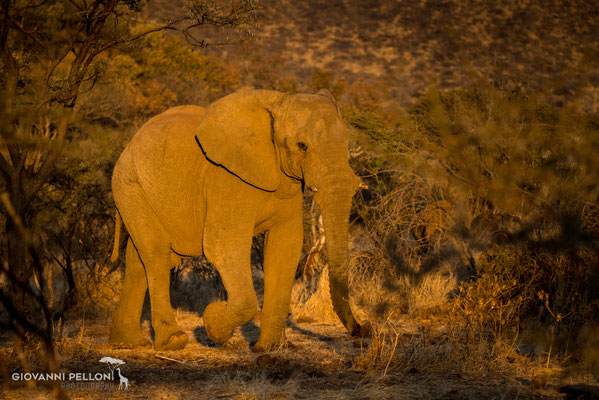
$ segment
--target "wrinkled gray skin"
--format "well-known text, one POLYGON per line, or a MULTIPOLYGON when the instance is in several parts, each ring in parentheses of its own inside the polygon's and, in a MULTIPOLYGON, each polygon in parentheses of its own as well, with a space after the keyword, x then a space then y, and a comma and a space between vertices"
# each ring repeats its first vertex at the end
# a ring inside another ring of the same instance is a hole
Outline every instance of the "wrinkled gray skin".
POLYGON ((365 330, 354 318, 348 302, 348 223, 352 198, 360 183, 348 164, 348 132, 329 93, 291 95, 268 90, 243 90, 220 99, 208 108, 185 106, 173 108, 153 118, 142 127, 123 152, 114 168, 112 187, 118 212, 114 259, 118 253, 119 215, 130 235, 126 252, 126 271, 120 303, 113 318, 109 339, 111 343, 138 346, 151 345, 140 331, 140 319, 145 293, 149 289, 156 349, 180 349, 187 343, 188 337, 177 325, 169 296, 169 270, 180 263, 181 257, 205 254, 218 270, 228 294, 228 301, 211 303, 205 310, 203 320, 209 337, 219 343, 226 343, 235 327, 245 324, 255 315, 258 306, 251 275, 250 253, 253 236, 265 231, 264 272, 265 287, 259 339, 252 349, 256 351, 268 350, 282 341, 289 307, 291 290, 302 246, 302 183, 316 191, 316 199, 322 211, 328 250, 331 295, 335 311, 349 332, 357 336, 365 330))

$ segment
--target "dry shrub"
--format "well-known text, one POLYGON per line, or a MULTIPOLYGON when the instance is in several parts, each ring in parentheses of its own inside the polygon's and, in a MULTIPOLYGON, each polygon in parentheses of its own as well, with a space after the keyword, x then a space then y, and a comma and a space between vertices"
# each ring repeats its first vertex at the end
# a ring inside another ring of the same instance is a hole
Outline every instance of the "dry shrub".
MULTIPOLYGON (((374 173, 370 179, 366 178, 371 189, 359 198, 356 210, 364 224, 367 237, 372 244, 367 250, 354 256, 354 271, 352 284, 358 297, 358 304, 366 309, 371 318, 380 319, 393 311, 411 312, 421 308, 429 308, 445 302, 450 291, 455 288, 458 273, 463 262, 454 240, 449 233, 452 206, 432 184, 413 174, 403 174, 391 164, 387 164, 389 169, 374 173)), ((362 166, 371 167, 378 161, 358 160, 362 166)), ((371 155, 365 154, 366 159, 371 155)))
POLYGON ((446 196, 456 206, 456 222, 467 228, 476 217, 501 215, 519 220, 520 226, 531 225, 528 229, 539 228, 549 235, 527 239, 545 240, 556 232, 547 231, 554 222, 562 231, 579 226, 563 226, 562 217, 580 218, 580 206, 586 202, 596 203, 599 160, 595 152, 597 144, 596 134, 599 127, 594 117, 581 111, 576 104, 559 107, 552 106, 539 96, 527 95, 519 86, 510 91, 481 86, 475 89, 440 92, 433 90, 414 106, 410 113, 412 123, 425 139, 421 144, 414 171, 423 177, 435 180, 446 196))
POLYGON ((597 275, 597 254, 586 249, 578 249, 566 254, 552 254, 543 249, 527 248, 525 249, 506 249, 489 252, 480 260, 478 278, 468 284, 463 284, 453 303, 454 311, 466 319, 470 334, 480 336, 487 332, 497 339, 508 337, 514 338, 523 330, 534 330, 536 335, 529 339, 539 344, 543 342, 546 351, 555 344, 566 345, 567 340, 574 341, 574 348, 585 345, 575 340, 579 329, 599 317, 598 296, 599 291, 597 275), (547 328, 544 334, 538 331, 539 324, 547 328))
POLYGON ((207 261, 205 257, 194 257, 185 260, 171 272, 171 301, 174 306, 184 308, 201 314, 205 308, 209 303, 218 299, 226 299, 226 293, 220 276, 215 268, 207 261))
POLYGON ((383 375, 386 374, 389 368, 394 369, 400 364, 398 360, 400 357, 401 346, 398 348, 401 336, 395 325, 388 319, 386 322, 373 325, 373 330, 372 341, 368 347, 354 361, 357 368, 373 371, 383 371, 383 375))
POLYGON ((456 242, 461 244, 472 268, 470 282, 463 284, 453 304, 459 316, 464 316, 471 332, 483 338, 487 332, 497 339, 512 337, 524 328, 543 326, 545 348, 550 354, 555 345, 565 348, 575 337, 578 329, 599 316, 597 305, 597 235, 592 230, 596 223, 597 183, 598 158, 595 153, 597 132, 596 116, 585 114, 574 104, 556 107, 544 101, 541 96, 527 95, 519 86, 510 91, 481 87, 475 89, 446 92, 432 91, 412 109, 412 120, 427 139, 422 146, 423 157, 418 158, 416 171, 423 176, 436 181, 454 208, 451 218, 451 234, 456 242))
POLYGON ((389 318, 385 321, 375 324, 371 345, 363 348, 360 354, 354 359, 353 368, 365 372, 381 384, 392 382, 416 379, 426 379, 431 384, 440 378, 439 385, 447 385, 447 379, 452 380, 453 384, 463 384, 472 381, 480 383, 481 377, 490 378, 499 375, 503 377, 537 376, 542 374, 544 378, 559 382, 563 381, 563 368, 540 368, 539 363, 519 353, 508 341, 477 341, 467 340, 462 329, 452 325, 444 327, 436 323, 415 323, 414 318, 402 319, 389 318))
POLYGON ((110 316, 117 303, 122 285, 123 274, 119 269, 111 268, 107 265, 93 264, 90 266, 82 263, 75 271, 76 284, 78 289, 74 305, 69 311, 70 315, 88 319, 103 318, 110 316))
POLYGON ((308 88, 314 92, 316 92, 321 89, 328 89, 336 99, 339 99, 345 91, 346 81, 342 78, 334 79, 330 72, 321 70, 315 70, 312 76, 312 81, 308 88))
POLYGON ((353 107, 363 112, 368 111, 384 117, 390 120, 398 115, 400 107, 389 86, 385 82, 379 81, 357 80, 346 86, 343 99, 353 107))
POLYGON ((352 166, 371 188, 358 196, 353 218, 364 226, 372 247, 355 256, 354 292, 358 295, 360 305, 384 318, 394 311, 414 311, 448 303, 453 323, 463 321, 470 337, 484 347, 514 336, 531 326, 542 327, 547 343, 546 350, 573 345, 573 339, 589 335, 576 332, 598 318, 597 223, 597 188, 599 165, 597 134, 599 127, 597 116, 585 113, 574 103, 558 107, 516 85, 508 90, 482 86, 477 88, 442 92, 432 89, 403 117, 397 117, 395 122, 370 108, 344 107, 344 116, 353 130, 352 166))

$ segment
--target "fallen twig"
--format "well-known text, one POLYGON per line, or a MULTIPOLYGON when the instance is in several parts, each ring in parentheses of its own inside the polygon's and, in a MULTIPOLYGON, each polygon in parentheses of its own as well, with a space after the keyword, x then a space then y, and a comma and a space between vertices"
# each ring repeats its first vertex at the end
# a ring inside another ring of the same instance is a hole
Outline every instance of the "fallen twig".
POLYGON ((155 357, 159 359, 170 361, 182 364, 186 363, 184 361, 172 358, 159 354, 155 354, 155 357))

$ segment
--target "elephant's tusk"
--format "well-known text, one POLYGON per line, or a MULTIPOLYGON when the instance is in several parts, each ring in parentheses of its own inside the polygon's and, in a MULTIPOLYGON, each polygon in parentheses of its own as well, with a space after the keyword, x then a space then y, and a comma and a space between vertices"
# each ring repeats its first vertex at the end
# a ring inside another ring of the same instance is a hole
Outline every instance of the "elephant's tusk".
POLYGON ((313 187, 310 187, 310 190, 314 192, 317 192, 318 190, 319 189, 315 186, 311 186, 313 187))
POLYGON ((364 184, 366 183, 360 182, 359 187, 361 189, 368 189, 368 185, 364 184))

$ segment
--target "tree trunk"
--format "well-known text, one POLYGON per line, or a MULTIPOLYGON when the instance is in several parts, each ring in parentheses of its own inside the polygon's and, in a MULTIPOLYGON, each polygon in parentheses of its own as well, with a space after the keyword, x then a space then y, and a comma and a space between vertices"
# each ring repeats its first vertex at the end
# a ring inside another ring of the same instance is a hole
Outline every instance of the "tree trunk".
POLYGON ((75 299, 77 293, 77 289, 74 277, 73 270, 72 261, 69 255, 65 260, 65 267, 64 271, 69 287, 66 298, 64 309, 65 311, 69 309, 74 305, 75 299))
MULTIPOLYGON (((30 275, 28 271, 26 260, 26 246, 24 241, 12 216, 7 213, 6 218, 5 229, 7 237, 7 256, 8 268, 13 278, 19 282, 11 282, 12 297, 15 305, 20 310, 24 311, 27 309, 25 301, 25 292, 21 284, 26 285, 30 275)), ((9 182, 10 198, 12 206, 16 215, 23 220, 23 209, 24 203, 22 193, 20 193, 20 180, 14 179, 9 182)))

